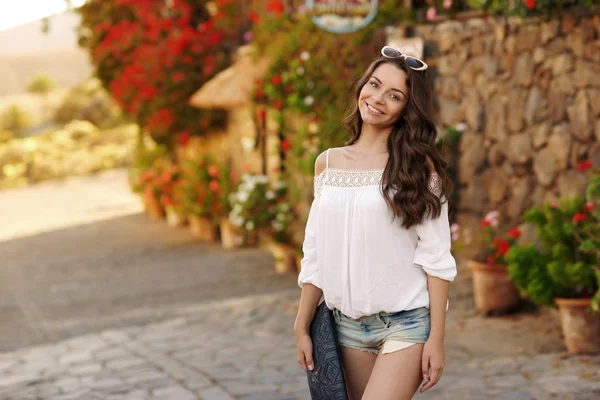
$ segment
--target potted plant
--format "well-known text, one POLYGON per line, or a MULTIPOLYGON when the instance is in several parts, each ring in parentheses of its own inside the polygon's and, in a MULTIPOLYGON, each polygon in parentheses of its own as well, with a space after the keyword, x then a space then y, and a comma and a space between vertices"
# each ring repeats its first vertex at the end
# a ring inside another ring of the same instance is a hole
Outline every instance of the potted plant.
POLYGON ((591 209, 582 195, 569 199, 563 199, 557 204, 547 203, 541 206, 534 206, 525 213, 524 220, 535 226, 538 246, 531 244, 514 246, 508 253, 508 270, 511 277, 524 294, 536 304, 558 306, 565 345, 569 353, 600 353, 600 322, 598 313, 593 314, 594 309, 598 309, 599 297, 598 293, 599 283, 598 262, 596 254, 585 247, 590 245, 588 233, 590 229, 597 229, 597 220, 592 222, 590 215, 591 209))
POLYGON ((165 213, 159 198, 162 194, 160 180, 156 169, 152 168, 144 172, 140 180, 140 183, 143 188, 143 198, 144 210, 151 220, 157 220, 165 217, 165 213))
POLYGON ((257 243, 259 229, 263 229, 269 224, 269 202, 266 196, 269 186, 269 181, 267 176, 250 174, 247 173, 242 175, 241 180, 235 191, 230 194, 228 199, 231 209, 228 219, 232 226, 244 233, 243 243, 257 243))
MULTIPOLYGON (((509 275, 507 270, 505 257, 507 253, 521 234, 519 228, 511 228, 507 232, 500 223, 500 216, 498 211, 491 211, 481 221, 482 232, 480 236, 481 244, 475 257, 467 262, 472 272, 473 280, 473 291, 475 304, 477 311, 485 315, 503 313, 511 311, 518 307, 522 301, 518 290, 509 275)), ((456 230, 451 235, 459 234, 456 230)))
POLYGON ((219 210, 219 185, 217 179, 219 173, 219 169, 210 156, 206 155, 198 159, 190 160, 185 165, 184 178, 184 196, 185 212, 187 216, 192 235, 204 241, 215 241, 217 238, 216 225, 216 216, 219 210))
POLYGON ((267 245, 274 258, 276 271, 281 274, 297 271, 297 253, 292 234, 291 225, 295 218, 295 213, 289 201, 287 194, 287 184, 283 181, 279 181, 274 183, 265 196, 269 202, 268 206, 270 222, 266 230, 267 233, 271 239, 267 245))
POLYGON ((232 224, 229 218, 232 208, 230 201, 230 196, 237 188, 240 182, 239 174, 235 171, 233 171, 226 165, 220 167, 220 172, 218 176, 219 192, 219 209, 218 213, 221 238, 221 244, 224 249, 231 249, 241 247, 247 244, 250 244, 244 230, 237 227, 232 224))

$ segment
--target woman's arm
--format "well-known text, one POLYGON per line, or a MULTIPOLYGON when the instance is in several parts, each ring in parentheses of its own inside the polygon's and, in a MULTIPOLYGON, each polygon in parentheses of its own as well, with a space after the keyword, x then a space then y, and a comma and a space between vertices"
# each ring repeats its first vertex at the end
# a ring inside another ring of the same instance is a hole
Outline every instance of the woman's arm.
POLYGON ((303 245, 303 250, 304 256, 301 263, 302 268, 298 277, 298 283, 302 290, 299 307, 294 327, 297 345, 297 359, 299 363, 305 371, 313 369, 312 348, 312 341, 309 333, 309 329, 317 307, 322 296, 322 292, 317 261, 316 240, 317 242, 316 221, 320 197, 317 177, 322 173, 326 166, 325 153, 321 153, 315 163, 315 196, 312 203, 305 231, 305 237, 303 245))

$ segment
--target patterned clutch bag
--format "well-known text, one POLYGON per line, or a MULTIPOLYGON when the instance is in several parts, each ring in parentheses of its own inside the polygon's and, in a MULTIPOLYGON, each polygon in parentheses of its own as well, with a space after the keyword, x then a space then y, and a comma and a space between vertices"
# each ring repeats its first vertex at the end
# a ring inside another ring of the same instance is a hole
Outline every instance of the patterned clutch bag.
POLYGON ((337 343, 336 332, 336 326, 333 313, 323 301, 317 308, 313 319, 310 326, 310 333, 313 345, 313 351, 314 369, 307 372, 310 392, 312 400, 348 400, 343 373, 339 347, 337 343))

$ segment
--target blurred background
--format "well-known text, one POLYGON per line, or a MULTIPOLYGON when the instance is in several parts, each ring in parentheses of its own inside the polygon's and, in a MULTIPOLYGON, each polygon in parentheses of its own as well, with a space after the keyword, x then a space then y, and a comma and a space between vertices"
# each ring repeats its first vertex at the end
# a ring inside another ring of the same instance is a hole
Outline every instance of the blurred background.
POLYGON ((417 399, 600 399, 600 172, 600 9, 598 0, 545 1, 367 0, 23 0, 0 3, 0 253, 0 399, 220 399, 310 399, 306 376, 296 362, 293 324, 300 294, 296 283, 305 225, 313 195, 314 161, 324 149, 343 146, 349 135, 340 127, 353 80, 377 57, 382 46, 392 45, 427 62, 438 115, 438 142, 454 185, 451 233, 459 272, 451 287, 446 339, 446 369, 440 383, 417 399))

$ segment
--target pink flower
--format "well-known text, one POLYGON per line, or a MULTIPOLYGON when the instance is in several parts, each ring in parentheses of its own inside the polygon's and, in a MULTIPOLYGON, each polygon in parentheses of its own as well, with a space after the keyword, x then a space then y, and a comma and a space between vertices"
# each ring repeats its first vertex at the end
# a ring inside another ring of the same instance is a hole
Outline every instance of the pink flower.
POLYGON ((452 241, 455 242, 460 238, 460 236, 458 232, 454 233, 452 233, 451 238, 452 241))
POLYGON ((490 225, 493 227, 497 227, 498 224, 499 212, 494 210, 495 211, 491 211, 484 217, 484 221, 485 221, 490 225))
POLYGON ((457 223, 453 223, 450 227, 450 232, 454 234, 454 233, 458 233, 460 228, 458 224, 457 223))
POLYGON ((426 15, 426 19, 430 21, 431 21, 435 20, 437 16, 437 12, 435 7, 431 7, 427 10, 426 15))
POLYGON ((452 7, 453 1, 454 0, 444 0, 443 3, 444 8, 446 9, 450 9, 452 7))

